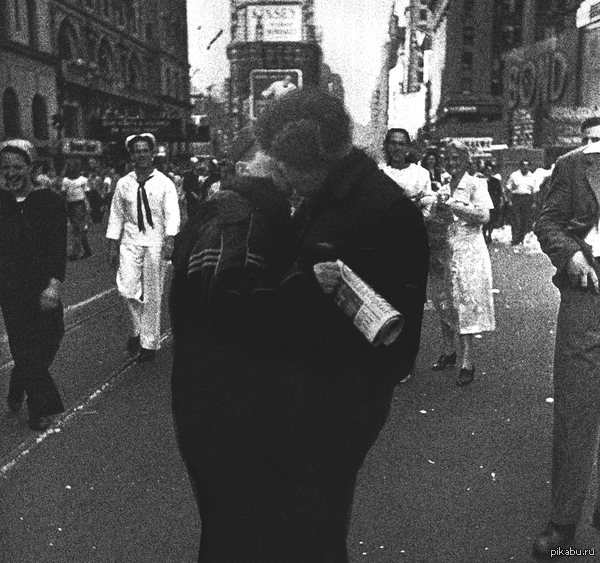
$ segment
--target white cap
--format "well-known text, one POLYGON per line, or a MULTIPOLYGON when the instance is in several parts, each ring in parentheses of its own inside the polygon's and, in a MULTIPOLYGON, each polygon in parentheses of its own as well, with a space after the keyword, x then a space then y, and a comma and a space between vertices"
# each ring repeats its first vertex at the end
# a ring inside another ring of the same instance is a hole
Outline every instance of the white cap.
POLYGON ((149 141, 151 144, 151 148, 153 151, 156 146, 156 139, 154 135, 150 133, 142 133, 138 134, 131 135, 126 138, 125 145, 126 148, 131 154, 132 150, 132 146, 134 142, 139 141, 149 141))

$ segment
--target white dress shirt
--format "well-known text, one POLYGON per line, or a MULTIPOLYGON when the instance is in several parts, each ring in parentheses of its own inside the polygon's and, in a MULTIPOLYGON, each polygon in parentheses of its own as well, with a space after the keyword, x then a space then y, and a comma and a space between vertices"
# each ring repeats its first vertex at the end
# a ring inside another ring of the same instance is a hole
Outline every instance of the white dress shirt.
POLYGON ((539 187, 537 183, 536 178, 530 170, 525 176, 520 169, 513 172, 509 177, 506 187, 508 192, 513 195, 531 195, 536 193, 539 191, 539 187))
POLYGON ((180 213, 177 194, 175 186, 170 179, 158 170, 154 170, 145 184, 146 191, 153 223, 150 227, 143 205, 142 208, 144 219, 145 230, 141 231, 138 226, 138 209, 137 205, 138 189, 137 173, 133 171, 122 178, 117 183, 112 201, 106 237, 115 240, 120 240, 122 244, 131 244, 141 246, 163 246, 165 236, 174 236, 179 232, 180 222, 180 213))
POLYGON ((430 174, 426 169, 416 163, 411 163, 403 169, 397 169, 388 165, 381 165, 380 168, 400 187, 407 197, 414 201, 421 210, 424 217, 429 218, 433 204, 436 200, 435 192, 432 191, 430 174))

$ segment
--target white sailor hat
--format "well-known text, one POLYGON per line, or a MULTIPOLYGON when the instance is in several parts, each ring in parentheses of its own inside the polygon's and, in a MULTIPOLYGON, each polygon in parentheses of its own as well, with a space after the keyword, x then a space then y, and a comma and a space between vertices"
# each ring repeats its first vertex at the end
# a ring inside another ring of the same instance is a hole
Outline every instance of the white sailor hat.
POLYGON ((131 154, 132 150, 133 143, 137 141, 147 141, 150 143, 152 151, 156 146, 156 139, 154 135, 150 133, 142 133, 138 134, 131 135, 126 138, 125 145, 126 148, 131 154))
POLYGON ((36 153, 35 148, 32 143, 26 140, 20 139, 11 139, 0 143, 0 153, 7 149, 14 151, 17 151, 24 155, 28 161, 28 164, 31 165, 35 162, 36 158, 36 153))

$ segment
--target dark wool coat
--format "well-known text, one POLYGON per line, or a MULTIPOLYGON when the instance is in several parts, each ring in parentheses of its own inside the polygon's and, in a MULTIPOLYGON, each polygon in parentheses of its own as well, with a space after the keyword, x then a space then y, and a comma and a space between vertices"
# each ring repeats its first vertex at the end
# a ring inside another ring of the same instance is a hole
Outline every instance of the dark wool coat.
POLYGON ((316 198, 298 209, 289 228, 279 219, 273 221, 273 237, 279 237, 284 255, 278 261, 283 280, 280 291, 261 296, 264 314, 260 321, 249 316, 246 337, 240 336, 240 327, 231 327, 231 339, 222 325, 214 332, 207 319, 195 318, 189 303, 194 299, 183 270, 176 271, 170 296, 175 342, 172 388, 174 416, 180 448, 196 493, 202 524, 200 563, 346 563, 346 540, 356 476, 367 453, 384 424, 389 411, 394 385, 412 366, 418 350, 429 258, 426 231, 420 212, 362 151, 355 150, 332 171, 316 198), (314 263, 338 257, 405 315, 405 327, 398 341, 390 347, 373 348, 318 285, 311 267, 314 263))
POLYGON ((587 153, 584 146, 564 155, 557 160, 540 216, 534 228, 535 233, 539 240, 542 250, 546 253, 557 270, 553 280, 559 288, 570 285, 566 268, 573 255, 581 249, 593 266, 595 262, 590 247, 584 240, 593 226, 597 225, 600 215, 600 153, 587 153))
POLYGON ((48 285, 50 278, 55 278, 61 281, 65 279, 67 256, 67 221, 65 207, 61 197, 48 189, 40 189, 30 193, 23 204, 18 204, 13 194, 6 190, 0 190, 0 290, 10 290, 25 291, 30 289, 38 294, 48 285))

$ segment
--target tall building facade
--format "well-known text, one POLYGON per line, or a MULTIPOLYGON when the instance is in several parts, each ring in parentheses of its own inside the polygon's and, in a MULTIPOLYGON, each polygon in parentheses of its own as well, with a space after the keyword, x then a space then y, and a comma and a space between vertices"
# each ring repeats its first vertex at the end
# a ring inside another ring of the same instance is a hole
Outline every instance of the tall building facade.
POLYGON ((0 89, 4 98, 1 136, 47 137, 64 154, 93 152, 112 145, 116 149, 131 131, 151 130, 177 146, 185 140, 185 130, 190 114, 186 0, 173 0, 168 3, 152 0, 16 0, 2 3, 0 51, 8 53, 17 64, 8 64, 9 72, 1 72, 0 89), (41 125, 41 106, 45 105, 45 129, 41 125), (35 70, 18 70, 34 60, 35 70), (5 111, 18 106, 18 125, 15 112, 5 111))
POLYGON ((230 111, 237 129, 244 127, 257 117, 268 102, 273 83, 290 82, 296 87, 319 86, 322 66, 322 52, 315 32, 313 0, 279 0, 275 1, 231 0, 231 41, 226 52, 230 63, 230 111))
POLYGON ((53 136, 51 117, 58 112, 56 75, 57 61, 53 48, 49 0, 16 0, 12 2, 0 2, 0 139, 25 137, 33 140, 42 156, 50 154, 53 136))
POLYGON ((521 35, 511 21, 518 19, 517 14, 521 0, 429 0, 428 7, 431 13, 430 98, 429 118, 434 139, 453 137, 468 139, 484 139, 490 143, 500 143, 503 137, 502 114, 502 54, 519 43, 521 35))

